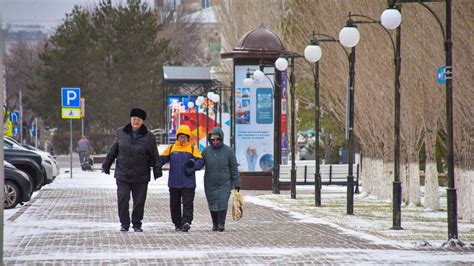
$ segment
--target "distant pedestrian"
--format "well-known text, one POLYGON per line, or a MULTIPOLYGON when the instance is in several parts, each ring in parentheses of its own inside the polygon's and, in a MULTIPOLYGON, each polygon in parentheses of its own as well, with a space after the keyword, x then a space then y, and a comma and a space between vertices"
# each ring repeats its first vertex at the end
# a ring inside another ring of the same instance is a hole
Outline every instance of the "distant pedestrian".
POLYGON ((211 145, 205 148, 202 153, 205 163, 205 167, 204 186, 213 225, 212 230, 223 232, 225 229, 225 223, 231 189, 234 188, 238 191, 240 191, 240 176, 238 170, 238 165, 234 151, 228 146, 223 143, 224 134, 221 128, 215 128, 208 134, 208 140, 211 145))
POLYGON ((148 184, 150 180, 150 169, 152 166, 155 180, 162 176, 162 170, 154 134, 148 130, 144 123, 146 116, 146 112, 138 108, 132 108, 130 114, 130 123, 116 130, 115 140, 102 165, 103 172, 109 175, 112 164, 116 158, 116 165, 114 177, 116 178, 118 207, 118 213, 121 225, 120 231, 129 231, 130 221, 129 209, 130 193, 132 194, 133 202, 132 221, 134 232, 143 232, 142 227, 142 221, 144 214, 144 209, 147 193, 148 184))
POLYGON ((201 169, 204 163, 199 149, 190 143, 191 131, 188 125, 180 125, 177 131, 177 139, 175 143, 168 146, 160 157, 163 165, 169 162, 170 166, 168 182, 170 197, 170 208, 172 221, 175 226, 175 230, 186 232, 190 230, 190 225, 192 224, 194 207, 193 207, 196 185, 195 171, 201 169))
POLYGON ((77 152, 79 153, 79 157, 82 171, 83 170, 91 170, 92 166, 90 158, 90 152, 91 146, 90 148, 90 143, 86 136, 82 136, 79 140, 77 144, 77 152))

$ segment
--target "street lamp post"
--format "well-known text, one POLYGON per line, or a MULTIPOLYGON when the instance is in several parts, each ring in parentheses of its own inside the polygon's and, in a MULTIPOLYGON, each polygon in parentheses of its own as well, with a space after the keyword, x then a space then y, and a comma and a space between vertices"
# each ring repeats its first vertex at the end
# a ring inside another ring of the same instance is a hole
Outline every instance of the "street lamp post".
POLYGON ((353 128, 354 130, 354 95, 355 73, 355 47, 358 43, 360 39, 360 35, 355 24, 353 22, 351 18, 349 18, 344 28, 339 32, 339 40, 342 45, 346 47, 351 48, 351 52, 349 56, 349 71, 348 94, 348 101, 346 127, 346 143, 348 150, 348 165, 347 188, 347 199, 346 214, 353 215, 354 195, 354 179, 353 175, 354 149, 353 128))
MULTIPOLYGON (((295 67, 294 63, 294 59, 302 56, 296 53, 290 52, 284 52, 275 62, 275 67, 281 72, 285 71, 288 67, 288 62, 287 58, 291 59, 290 60, 290 66, 291 70, 290 75, 290 91, 291 103, 290 101, 291 108, 290 112, 291 118, 290 128, 291 134, 290 147, 291 145, 291 164, 290 177, 291 175, 290 190, 291 198, 296 200, 296 160, 295 153, 296 149, 295 124, 295 80, 294 71, 295 67)), ((259 81, 263 80, 266 77, 271 81, 268 77, 263 71, 263 66, 260 66, 260 69, 258 69, 253 72, 253 78, 259 81)), ((279 190, 278 185, 279 181, 278 179, 279 173, 274 173, 273 188, 273 192, 278 194, 279 190)), ((248 87, 252 84, 252 74, 249 73, 250 69, 248 69, 247 75, 243 82, 244 85, 248 87)), ((274 81, 277 86, 277 89, 281 89, 281 85, 276 82, 276 77, 274 81)), ((279 167, 274 167, 274 172, 277 172, 279 167)), ((275 124, 280 124, 280 121, 275 121, 275 124)), ((275 90, 274 84, 272 84, 273 89, 275 90)), ((282 140, 278 139, 276 141, 280 142, 282 140)), ((276 128, 275 130, 280 130, 280 128, 276 128)), ((275 113, 280 111, 278 109, 275 113)))
POLYGON ((293 52, 286 52, 277 59, 275 63, 276 68, 280 71, 285 71, 288 67, 288 63, 287 58, 291 59, 290 60, 289 65, 291 69, 290 76, 290 103, 291 107, 290 112, 290 125, 291 137, 290 141, 291 149, 291 168, 290 172, 291 180, 290 184, 291 196, 292 199, 296 199, 296 153, 296 138, 295 134, 296 130, 295 123, 296 118, 295 117, 296 112, 295 109, 295 78, 294 71, 295 67, 294 63, 294 59, 297 58, 303 57, 303 56, 293 52))
POLYGON ((401 226, 401 203, 402 199, 400 176, 400 73, 401 65, 400 48, 401 30, 399 26, 401 20, 401 16, 396 6, 391 6, 391 8, 386 10, 381 17, 381 22, 368 16, 359 14, 349 14, 349 18, 359 18, 363 20, 352 20, 352 24, 374 24, 382 27, 390 40, 393 50, 395 75, 394 80, 394 171, 392 199, 393 211, 393 223, 391 229, 398 230, 404 229, 401 226), (394 29, 397 28, 396 37, 396 45, 394 42, 388 29, 394 29))
MULTIPOLYGON (((446 123, 448 143, 448 156, 447 160, 448 170, 448 187, 447 191, 448 219, 448 240, 442 246, 465 246, 458 238, 457 213, 457 193, 455 185, 454 172, 454 149, 453 126, 453 94, 452 81, 453 75, 452 64, 451 13, 451 0, 390 0, 392 6, 396 1, 401 8, 401 3, 417 3, 421 5, 433 15, 442 32, 445 48, 445 53, 446 81, 445 85, 446 97, 446 123), (441 22, 441 21, 432 9, 424 3, 429 2, 445 2, 445 29, 441 22)), ((387 18, 387 23, 392 23, 396 28, 401 22, 401 14, 395 14, 395 16, 387 18)))
POLYGON ((320 145, 319 141, 321 128, 320 127, 321 107, 320 100, 320 82, 319 65, 319 61, 322 55, 322 51, 318 44, 321 42, 333 42, 338 43, 345 53, 349 60, 349 55, 342 45, 340 44, 338 40, 326 34, 317 33, 313 32, 311 41, 309 45, 305 48, 304 53, 305 59, 309 62, 314 64, 313 72, 315 92, 315 103, 316 107, 315 124, 316 145, 315 150, 315 165, 316 169, 315 174, 315 206, 321 206, 321 185, 320 162, 320 145), (322 38, 316 38, 318 37, 324 37, 322 38))

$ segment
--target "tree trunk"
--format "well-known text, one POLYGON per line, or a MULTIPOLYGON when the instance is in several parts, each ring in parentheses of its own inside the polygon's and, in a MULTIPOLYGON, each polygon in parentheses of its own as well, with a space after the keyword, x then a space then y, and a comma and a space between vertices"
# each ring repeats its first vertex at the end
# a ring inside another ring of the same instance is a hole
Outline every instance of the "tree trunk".
MULTIPOLYGON (((403 164, 401 161, 400 164, 400 174, 401 188, 403 192, 402 195, 402 202, 409 203, 409 192, 410 194, 409 180, 410 176, 409 175, 409 166, 406 160, 403 160, 403 164)), ((402 161, 402 158, 399 159, 402 161)))
POLYGON ((420 174, 419 165, 418 161, 411 160, 408 167, 409 177, 409 185, 408 183, 409 188, 408 203, 411 205, 420 206, 421 204, 420 191, 420 174))
POLYGON ((458 211, 459 218, 469 222, 474 222, 474 171, 472 170, 463 169, 458 166, 455 170, 456 187, 458 188, 457 192, 458 198, 458 207, 459 213, 458 211))
POLYGON ((428 156, 426 161, 425 172, 425 185, 424 202, 424 206, 433 210, 440 210, 439 196, 438 173, 437 175, 436 165, 435 161, 428 156))

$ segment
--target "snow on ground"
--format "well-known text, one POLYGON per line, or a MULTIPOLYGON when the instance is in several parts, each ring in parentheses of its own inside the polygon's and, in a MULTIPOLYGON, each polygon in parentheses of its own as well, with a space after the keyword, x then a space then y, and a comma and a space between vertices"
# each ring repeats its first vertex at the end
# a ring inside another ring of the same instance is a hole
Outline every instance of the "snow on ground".
MULTIPOLYGON (((419 206, 402 206, 402 226, 405 230, 391 230, 392 222, 391 201, 383 201, 364 193, 355 194, 354 201, 354 215, 346 215, 346 186, 322 186, 322 207, 314 207, 314 186, 297 186, 297 199, 291 199, 288 191, 284 191, 280 194, 272 194, 270 190, 259 193, 248 193, 253 195, 247 195, 245 190, 241 191, 246 202, 265 206, 287 212, 299 222, 325 224, 337 228, 346 234, 370 240, 378 244, 388 244, 405 247, 411 247, 421 245, 426 245, 427 242, 433 246, 441 246, 447 239, 447 227, 446 198, 441 198, 441 206, 443 210, 435 211, 419 206)), ((62 187, 107 188, 115 188, 116 186, 113 174, 109 176, 97 170, 93 172, 84 172, 77 168, 73 168, 73 176, 71 180, 69 170, 63 168, 59 177, 54 181, 53 185, 62 187)), ((474 224, 458 220, 458 230, 460 239, 467 245, 474 244, 474 224)), ((164 171, 164 176, 156 181, 150 182, 149 190, 168 191, 167 182, 168 171, 164 171)), ((203 179, 204 171, 197 171, 197 191, 203 191, 203 179)), ((5 210, 4 215, 4 222, 20 209, 18 205, 15 209, 5 210)), ((65 228, 80 228, 79 224, 71 223, 65 228)), ((111 227, 116 225, 110 223, 111 227)), ((37 195, 36 191, 33 196, 37 195)))
MULTIPOLYGON (((269 191, 253 192, 242 190, 245 202, 264 206, 286 212, 298 222, 322 224, 336 228, 345 234, 365 239, 377 244, 388 244, 396 246, 410 248, 421 244, 425 240, 434 246, 440 246, 446 239, 447 232, 446 211, 434 211, 414 206, 402 206, 402 226, 406 229, 398 231, 390 230, 391 222, 391 201, 380 201, 375 197, 361 193, 355 195, 354 215, 345 215, 346 188, 342 186, 322 186, 322 207, 314 207, 314 186, 297 186, 297 199, 291 199, 288 191, 283 191, 280 195, 273 194, 269 191)), ((452 252, 432 252, 420 250, 387 250, 339 248, 335 249, 315 247, 301 248, 275 248, 271 247, 233 248, 222 248, 219 252, 233 254, 243 254, 263 256, 270 255, 318 254, 324 256, 344 259, 349 254, 355 254, 366 261, 377 260, 381 258, 399 263, 417 261, 425 264, 438 263, 445 260, 467 263, 474 262, 474 254, 464 254, 452 252)), ((167 258, 206 257, 214 251, 203 247, 195 250, 159 250, 136 252, 100 252, 89 253, 78 251, 73 254, 59 252, 47 255, 58 260, 66 260, 75 257, 85 259, 91 259, 117 257, 130 258, 167 258)), ((74 167, 72 180, 67 169, 63 169, 60 175, 51 186, 58 187, 106 188, 116 189, 115 179, 102 173, 97 170, 93 172, 84 172, 74 167)), ((28 222, 38 225, 46 230, 65 230, 73 232, 79 231, 86 227, 90 227, 90 222, 87 226, 81 221, 36 220, 28 222)), ((459 236, 467 245, 474 242, 474 225, 459 221, 459 236)), ((150 182, 149 190, 160 191, 168 191, 167 182, 167 170, 163 177, 155 181, 150 182)), ((197 176, 197 191, 203 192, 203 171, 198 171, 197 176)), ((18 207, 11 210, 5 210, 4 221, 16 214, 22 208, 18 207)), ((29 261, 45 259, 39 255, 31 254, 20 258, 29 261)), ((21 237, 22 234, 11 232, 15 228, 9 228, 6 221, 6 235, 21 237)), ((113 228, 117 226, 115 222, 108 224, 101 222, 100 226, 113 228)), ((157 222, 148 226, 159 228, 166 226, 157 222)), ((15 238, 7 238, 6 241, 17 242, 15 238)), ((32 197, 38 197, 37 191, 32 197)), ((445 204, 441 207, 446 208, 445 204)))
MULTIPOLYGON (((340 229, 346 233, 366 239, 370 239, 377 243, 388 243, 398 246, 410 247, 424 245, 441 246, 447 239, 447 226, 446 193, 440 199, 442 210, 435 211, 419 206, 402 206, 402 212, 401 225, 405 230, 392 230, 392 201, 380 200, 373 196, 362 193, 354 195, 354 215, 346 215, 346 187, 331 185, 322 187, 321 197, 322 207, 315 207, 314 186, 307 185, 296 187, 296 199, 291 199, 288 191, 282 191, 282 194, 268 194, 255 197, 245 197, 246 201, 290 212, 293 216, 303 222, 326 223, 340 229), (300 215, 293 215, 295 212, 300 215)), ((474 224, 458 220, 458 234, 461 241, 468 245, 474 245, 474 224)))

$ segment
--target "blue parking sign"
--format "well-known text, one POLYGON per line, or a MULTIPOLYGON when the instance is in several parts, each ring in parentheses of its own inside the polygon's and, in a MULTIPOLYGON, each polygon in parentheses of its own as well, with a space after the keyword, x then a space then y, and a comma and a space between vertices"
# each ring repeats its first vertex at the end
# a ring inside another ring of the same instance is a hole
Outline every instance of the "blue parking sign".
POLYGON ((10 121, 12 122, 16 122, 20 120, 19 118, 20 116, 19 112, 11 112, 10 115, 10 121))
POLYGON ((66 107, 69 108, 74 107, 79 108, 80 106, 80 88, 61 88, 61 97, 62 107, 66 107))
POLYGON ((437 68, 437 81, 439 85, 444 85, 446 82, 446 67, 444 66, 437 68))

